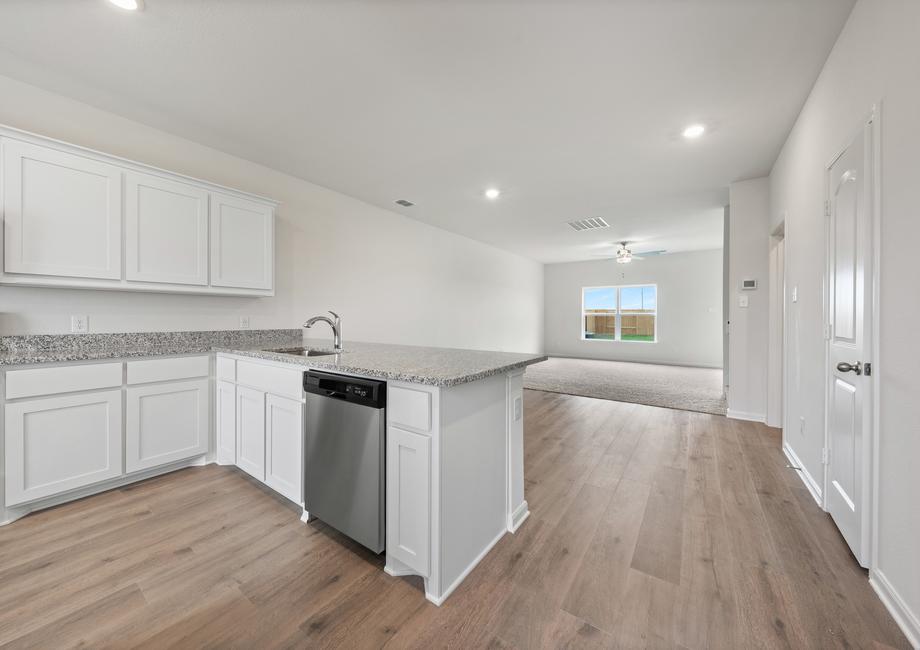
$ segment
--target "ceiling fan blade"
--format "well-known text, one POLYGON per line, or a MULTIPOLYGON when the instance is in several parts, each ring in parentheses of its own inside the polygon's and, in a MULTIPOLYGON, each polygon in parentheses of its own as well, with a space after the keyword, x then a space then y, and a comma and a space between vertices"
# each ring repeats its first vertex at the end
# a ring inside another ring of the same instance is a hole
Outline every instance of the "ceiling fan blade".
POLYGON ((660 250, 648 251, 640 253, 641 255, 646 257, 659 255, 667 253, 667 249, 662 249, 660 250))

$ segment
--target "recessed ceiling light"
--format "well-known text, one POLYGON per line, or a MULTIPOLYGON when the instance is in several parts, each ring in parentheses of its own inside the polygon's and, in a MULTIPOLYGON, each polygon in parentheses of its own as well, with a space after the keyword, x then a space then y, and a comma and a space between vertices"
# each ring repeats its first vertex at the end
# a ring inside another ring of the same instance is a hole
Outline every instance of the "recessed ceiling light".
POLYGON ((485 197, 491 200, 495 200, 499 197, 501 193, 499 189, 495 188, 489 188, 485 190, 485 197))
POLYGON ((135 11, 141 9, 143 5, 143 0, 109 0, 110 3, 122 9, 130 11, 135 11))
POLYGON ((685 138, 692 139, 700 137, 705 132, 706 128, 703 124, 695 124, 688 126, 683 130, 682 134, 685 138))

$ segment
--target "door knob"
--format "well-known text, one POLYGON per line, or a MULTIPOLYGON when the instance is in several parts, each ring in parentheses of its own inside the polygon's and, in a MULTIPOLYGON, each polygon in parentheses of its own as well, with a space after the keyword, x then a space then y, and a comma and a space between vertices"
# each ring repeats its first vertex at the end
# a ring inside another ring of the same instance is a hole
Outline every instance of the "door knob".
POLYGON ((841 372, 846 372, 853 371, 858 375, 862 375, 862 364, 858 360, 855 364, 851 364, 846 362, 841 362, 837 364, 836 369, 841 372))

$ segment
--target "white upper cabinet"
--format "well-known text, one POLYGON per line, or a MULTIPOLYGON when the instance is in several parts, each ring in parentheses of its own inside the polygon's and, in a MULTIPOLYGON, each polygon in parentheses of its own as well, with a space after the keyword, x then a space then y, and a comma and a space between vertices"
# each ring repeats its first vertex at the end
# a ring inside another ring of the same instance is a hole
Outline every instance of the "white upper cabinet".
POLYGON ((3 162, 4 272, 11 273, 78 278, 119 279, 121 274, 122 170, 116 166, 87 157, 12 139, 3 139, 3 162))
POLYGON ((202 188, 152 175, 129 171, 125 177, 125 236, 126 280, 134 281, 183 284, 204 286, 208 284, 208 192, 202 188))
POLYGON ((211 246, 210 257, 212 286, 253 289, 270 289, 273 285, 273 210, 271 206, 224 194, 212 192, 210 205, 211 225, 211 246))
POLYGON ((274 296, 274 215, 276 202, 261 197, 10 128, 0 125, 0 215, 3 239, 0 284, 222 295, 274 296))

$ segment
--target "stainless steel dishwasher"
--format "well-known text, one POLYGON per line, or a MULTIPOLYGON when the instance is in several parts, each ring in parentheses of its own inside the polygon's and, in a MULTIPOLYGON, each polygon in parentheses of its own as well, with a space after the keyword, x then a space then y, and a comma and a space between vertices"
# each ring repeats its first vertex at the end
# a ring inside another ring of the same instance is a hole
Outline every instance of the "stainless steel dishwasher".
POLYGON ((311 516, 319 519, 377 553, 385 549, 385 425, 386 383, 315 371, 308 371, 304 373, 305 407, 305 437, 304 490, 305 508, 311 516))

